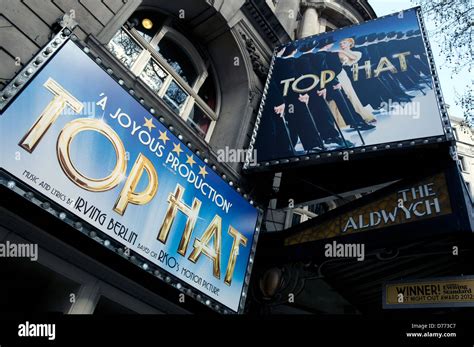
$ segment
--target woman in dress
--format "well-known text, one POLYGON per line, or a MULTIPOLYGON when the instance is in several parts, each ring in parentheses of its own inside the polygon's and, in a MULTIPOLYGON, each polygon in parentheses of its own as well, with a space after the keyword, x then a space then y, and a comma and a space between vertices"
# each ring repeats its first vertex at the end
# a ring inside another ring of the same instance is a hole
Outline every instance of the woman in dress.
MULTIPOLYGON (((352 104, 357 113, 359 113, 365 121, 370 122, 377 122, 373 114, 373 109, 369 106, 363 106, 358 96, 353 87, 350 79, 345 69, 342 69, 338 76, 337 76, 340 82, 345 93, 352 104)), ((350 38, 346 38, 340 41, 340 49, 335 51, 338 53, 340 60, 343 65, 347 67, 351 67, 360 60, 362 56, 361 52, 351 50, 355 45, 354 39, 350 38)))

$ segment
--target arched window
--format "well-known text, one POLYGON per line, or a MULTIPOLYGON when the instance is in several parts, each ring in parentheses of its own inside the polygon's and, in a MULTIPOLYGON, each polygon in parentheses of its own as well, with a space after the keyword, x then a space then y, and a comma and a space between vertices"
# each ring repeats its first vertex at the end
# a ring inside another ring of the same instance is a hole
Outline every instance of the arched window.
POLYGON ((189 40, 172 26, 172 19, 159 13, 144 11, 140 11, 135 13, 123 27, 119 30, 108 44, 108 48, 135 76, 143 81, 156 95, 164 100, 177 115, 181 116, 204 140, 209 141, 217 116, 218 98, 216 84, 209 62, 205 61, 200 53, 189 40))

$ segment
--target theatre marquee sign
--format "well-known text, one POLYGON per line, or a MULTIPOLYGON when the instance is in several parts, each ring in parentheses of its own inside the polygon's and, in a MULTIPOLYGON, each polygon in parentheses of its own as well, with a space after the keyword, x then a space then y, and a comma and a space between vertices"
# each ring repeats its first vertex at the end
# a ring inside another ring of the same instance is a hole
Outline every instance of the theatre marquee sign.
POLYGON ((314 164, 337 160, 347 161, 347 157, 371 156, 375 151, 387 151, 431 143, 449 142, 451 135, 449 119, 444 105, 420 8, 417 7, 365 22, 286 43, 276 48, 249 148, 249 156, 255 150, 259 153, 256 162, 248 160, 244 168, 250 170, 274 171, 281 166, 289 168, 310 163, 314 164))
POLYGON ((1 169, 104 233, 121 244, 199 292, 236 312, 241 309, 250 270, 251 254, 254 247, 258 211, 216 173, 167 128, 160 123, 147 109, 89 57, 82 48, 70 40, 65 40, 61 47, 8 106, 3 108, 0 119, 1 169))
POLYGON ((446 178, 444 173, 440 173, 406 187, 401 188, 390 194, 366 205, 341 214, 335 218, 317 225, 287 238, 285 242, 288 245, 296 244, 357 233, 375 230, 396 225, 419 221, 449 214, 452 212, 446 178))

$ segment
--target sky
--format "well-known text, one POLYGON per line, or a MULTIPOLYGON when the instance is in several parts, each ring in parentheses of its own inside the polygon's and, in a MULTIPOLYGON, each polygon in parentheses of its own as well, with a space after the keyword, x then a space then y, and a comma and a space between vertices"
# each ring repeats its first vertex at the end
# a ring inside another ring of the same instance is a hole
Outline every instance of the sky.
MULTIPOLYGON (((469 75, 465 70, 456 75, 452 75, 452 71, 448 67, 444 66, 445 58, 440 52, 440 48, 436 41, 430 37, 430 42, 432 48, 436 66, 440 80, 442 92, 446 103, 450 106, 449 111, 450 115, 459 118, 464 118, 462 108, 455 103, 455 91, 459 94, 461 94, 466 86, 470 83, 469 75)), ((367 0, 378 16, 382 16, 410 8, 415 7, 415 3, 409 0, 367 0)), ((425 16, 424 20, 430 36, 430 31, 434 29, 434 23, 425 16)))

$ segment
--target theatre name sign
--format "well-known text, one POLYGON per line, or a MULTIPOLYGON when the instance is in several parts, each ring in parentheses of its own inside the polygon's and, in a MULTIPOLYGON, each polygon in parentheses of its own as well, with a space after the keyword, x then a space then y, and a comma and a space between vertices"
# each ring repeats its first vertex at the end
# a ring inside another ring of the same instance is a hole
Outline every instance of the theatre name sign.
POLYGON ((258 211, 167 128, 156 119, 152 111, 147 109, 105 71, 78 45, 67 39, 62 46, 7 107, 2 107, 0 119, 0 141, 2 152, 0 167, 4 173, 26 184, 39 194, 60 206, 174 277, 176 281, 188 285, 216 302, 236 312, 240 311, 250 275, 258 211))
POLYGON ((408 186, 401 188, 396 191, 363 206, 344 213, 328 221, 322 222, 316 226, 303 231, 286 239, 286 245, 296 244, 379 229, 450 214, 452 212, 449 194, 444 173, 440 173, 408 186))
POLYGON ((445 185, 441 181, 443 177, 437 177, 433 181, 402 189, 397 192, 396 201, 394 194, 389 198, 383 199, 378 205, 376 210, 371 210, 371 208, 358 210, 351 214, 345 216, 343 220, 347 220, 342 226, 341 232, 346 233, 355 232, 379 228, 412 221, 444 214, 450 212, 449 201, 449 196, 445 185), (436 183, 441 184, 436 187, 436 183))

